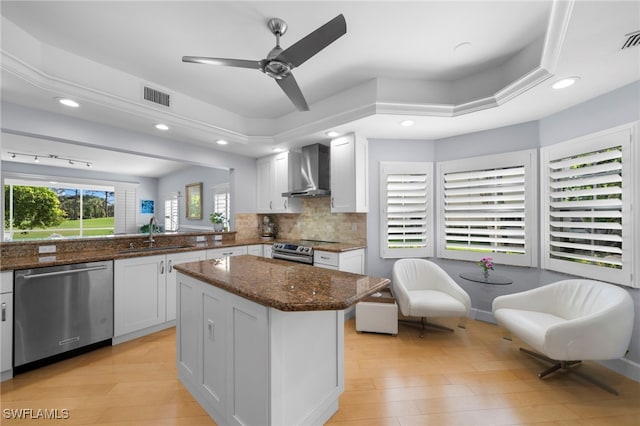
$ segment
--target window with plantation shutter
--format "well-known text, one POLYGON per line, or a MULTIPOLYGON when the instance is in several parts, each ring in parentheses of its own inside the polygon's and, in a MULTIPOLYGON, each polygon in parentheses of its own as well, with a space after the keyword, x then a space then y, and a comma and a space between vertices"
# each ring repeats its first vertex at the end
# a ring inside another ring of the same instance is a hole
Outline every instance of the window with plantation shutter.
POLYGON ((115 203, 114 226, 114 234, 133 233, 138 233, 138 228, 136 220, 137 195, 135 186, 121 185, 115 186, 115 203))
POLYGON ((534 243, 536 216, 536 153, 532 150, 438 163, 438 175, 441 186, 439 190, 439 234, 438 257, 476 261, 490 253, 496 263, 500 263, 524 266, 533 266, 536 260, 534 243))
POLYGON ((177 231, 179 227, 179 206, 177 194, 171 196, 165 200, 164 215, 165 213, 164 222, 164 227, 165 231, 177 231))
POLYGON ((631 169, 631 127, 608 131, 543 148, 541 170, 544 193, 543 211, 544 217, 543 230, 544 252, 542 257, 544 268, 626 285, 631 285, 631 264, 632 254, 630 200, 632 195, 629 178, 631 169))
POLYGON ((381 206, 380 223, 381 229, 380 254, 382 258, 423 257, 433 256, 432 241, 432 179, 432 171, 433 167, 431 163, 399 162, 380 162, 380 186, 381 190, 380 199, 381 206))
POLYGON ((224 223, 226 227, 230 227, 230 193, 229 184, 225 183, 214 186, 214 212, 221 213, 225 219, 224 223))

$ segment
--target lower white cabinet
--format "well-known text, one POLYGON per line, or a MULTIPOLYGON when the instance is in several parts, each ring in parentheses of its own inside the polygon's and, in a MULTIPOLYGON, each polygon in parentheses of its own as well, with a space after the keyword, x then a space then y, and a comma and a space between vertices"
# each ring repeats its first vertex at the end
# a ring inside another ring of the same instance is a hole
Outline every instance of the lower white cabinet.
POLYGON ((8 379, 12 377, 12 354, 13 332, 13 271, 2 271, 0 274, 0 381, 8 379))
POLYGON ((166 286, 166 321, 172 321, 176 319, 176 311, 177 299, 176 295, 177 289, 177 271, 173 270, 173 266, 184 263, 206 260, 206 253, 205 249, 200 251, 193 251, 170 254, 166 256, 167 265, 166 286))
POLYGON ((263 257, 268 258, 272 258, 272 245, 270 244, 268 245, 263 245, 263 257))
POLYGON ((268 312, 267 308, 186 276, 179 274, 178 289, 179 317, 177 323, 177 364, 179 375, 198 401, 219 424, 249 425, 266 425, 269 410, 268 341, 268 312))
POLYGON ((247 246, 235 246, 231 247, 212 249, 208 249, 206 252, 206 260, 217 258, 222 258, 231 256, 235 256, 247 254, 247 246))
POLYGON ((255 245, 251 245, 247 246, 247 254, 253 255, 261 257, 263 256, 263 245, 261 244, 257 244, 255 245))
POLYGON ((338 410, 338 400, 344 389, 344 320, 343 311, 286 312, 266 307, 178 272, 178 314, 176 332, 178 376, 181 382, 218 425, 262 425, 267 426, 324 424, 338 410))
POLYGON ((331 269, 360 274, 365 274, 365 262, 364 249, 358 249, 338 253, 316 250, 314 252, 314 266, 331 269))
POLYGON ((161 329, 171 325, 176 316, 176 280, 173 266, 179 263, 202 260, 205 258, 205 250, 200 251, 176 253, 165 255, 155 255, 124 259, 118 259, 114 261, 114 339, 116 343, 141 336, 161 329), (123 335, 128 337, 120 339, 123 335))

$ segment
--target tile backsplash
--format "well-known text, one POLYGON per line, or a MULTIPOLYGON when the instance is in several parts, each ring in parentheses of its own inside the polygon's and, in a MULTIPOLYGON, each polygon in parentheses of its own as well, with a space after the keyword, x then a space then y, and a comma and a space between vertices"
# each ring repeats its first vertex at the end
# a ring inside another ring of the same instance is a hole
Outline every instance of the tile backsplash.
MULTIPOLYGON (((269 215, 276 226, 277 238, 290 240, 307 239, 342 242, 349 242, 366 244, 366 223, 367 213, 331 213, 330 197, 311 197, 302 199, 302 211, 298 214, 277 214, 269 215)), ((247 239, 256 238, 260 233, 260 225, 265 214, 237 214, 236 219, 236 225, 237 239, 247 239)))

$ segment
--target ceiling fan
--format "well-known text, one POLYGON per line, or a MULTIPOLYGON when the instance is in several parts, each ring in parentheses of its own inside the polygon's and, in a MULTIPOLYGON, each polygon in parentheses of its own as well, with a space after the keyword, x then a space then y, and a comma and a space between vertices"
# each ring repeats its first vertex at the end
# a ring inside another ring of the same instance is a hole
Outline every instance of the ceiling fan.
POLYGON ((292 73, 292 69, 299 66, 333 42, 346 33, 346 23, 344 16, 340 14, 303 38, 288 48, 283 50, 280 46, 280 37, 284 35, 287 29, 286 21, 275 17, 267 22, 270 30, 276 37, 276 45, 268 54, 266 59, 260 60, 248 60, 190 56, 183 56, 181 61, 186 62, 257 69, 275 79, 278 84, 299 111, 309 111, 308 105, 292 73))

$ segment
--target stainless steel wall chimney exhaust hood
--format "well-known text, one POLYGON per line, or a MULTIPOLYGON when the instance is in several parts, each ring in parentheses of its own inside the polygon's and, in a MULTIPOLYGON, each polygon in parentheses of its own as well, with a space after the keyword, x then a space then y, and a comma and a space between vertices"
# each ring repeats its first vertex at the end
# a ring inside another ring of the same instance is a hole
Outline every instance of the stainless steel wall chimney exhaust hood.
POLYGON ((320 143, 302 147, 301 168, 301 177, 302 187, 286 193, 281 194, 284 197, 305 197, 330 196, 330 147, 320 143))

